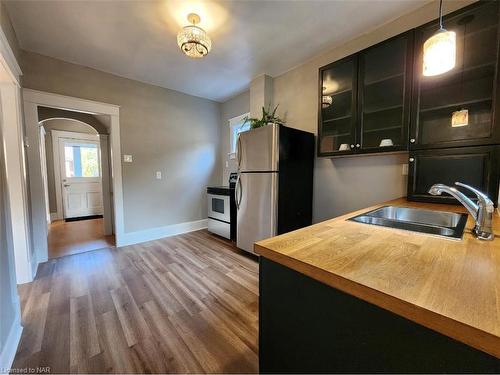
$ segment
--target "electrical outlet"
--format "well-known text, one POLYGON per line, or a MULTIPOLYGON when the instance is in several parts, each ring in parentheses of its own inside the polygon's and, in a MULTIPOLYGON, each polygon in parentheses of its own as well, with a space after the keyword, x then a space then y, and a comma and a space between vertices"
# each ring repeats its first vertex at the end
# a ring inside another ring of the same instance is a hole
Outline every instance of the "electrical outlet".
POLYGON ((162 172, 160 171, 156 171, 156 179, 161 180, 162 178, 162 172))
POLYGON ((407 176, 408 174, 408 164, 403 164, 402 170, 402 174, 403 176, 407 176))
POLYGON ((133 159, 132 155, 123 155, 123 158, 124 162, 128 163, 132 163, 133 159))

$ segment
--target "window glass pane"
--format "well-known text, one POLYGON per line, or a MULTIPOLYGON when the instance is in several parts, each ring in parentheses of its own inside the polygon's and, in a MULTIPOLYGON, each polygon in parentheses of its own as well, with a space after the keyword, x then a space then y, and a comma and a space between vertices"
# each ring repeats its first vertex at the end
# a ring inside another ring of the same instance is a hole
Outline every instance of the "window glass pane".
POLYGON ((98 150, 97 145, 84 143, 78 144, 75 143, 71 144, 66 143, 64 148, 66 177, 99 177, 98 150))
POLYGON ((250 130, 250 123, 245 123, 242 121, 240 122, 232 125, 231 128, 231 152, 236 152, 236 147, 238 135, 243 132, 250 130))

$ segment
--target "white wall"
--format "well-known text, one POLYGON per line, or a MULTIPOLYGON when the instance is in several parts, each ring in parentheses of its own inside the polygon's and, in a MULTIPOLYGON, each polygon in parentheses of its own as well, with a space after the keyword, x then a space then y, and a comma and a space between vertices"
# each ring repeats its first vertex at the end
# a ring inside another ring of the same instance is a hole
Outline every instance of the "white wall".
POLYGON ((3 146, 4 140, 2 134, 2 128, 0 125, 0 373, 4 372, 3 368, 8 368, 13 360, 22 329, 20 323, 20 308, 19 299, 17 291, 12 233, 10 210, 8 202, 8 187, 6 178, 5 165, 3 146))

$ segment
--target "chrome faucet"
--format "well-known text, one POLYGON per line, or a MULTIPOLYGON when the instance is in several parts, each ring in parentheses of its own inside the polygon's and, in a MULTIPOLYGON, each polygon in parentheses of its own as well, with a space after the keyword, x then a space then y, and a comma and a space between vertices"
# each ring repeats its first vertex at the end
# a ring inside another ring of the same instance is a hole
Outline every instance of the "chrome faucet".
POLYGON ((469 212, 475 220, 475 226, 473 229, 473 233, 481 240, 494 240, 494 234, 492 228, 492 222, 494 210, 494 205, 487 195, 472 187, 459 182, 455 182, 455 185, 465 188, 473 192, 477 196, 478 200, 477 204, 456 188, 441 184, 435 184, 427 191, 432 195, 440 195, 444 192, 449 194, 456 198, 469 212))

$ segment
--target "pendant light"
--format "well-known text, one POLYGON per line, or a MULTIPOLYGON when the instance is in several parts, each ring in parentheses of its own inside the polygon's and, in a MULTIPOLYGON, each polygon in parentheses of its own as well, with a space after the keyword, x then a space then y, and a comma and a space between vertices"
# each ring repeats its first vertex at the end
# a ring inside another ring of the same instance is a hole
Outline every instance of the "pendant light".
POLYGON ((435 76, 446 72, 454 68, 456 59, 456 36, 455 32, 444 29, 442 19, 442 6, 443 0, 440 0, 439 7, 439 29, 435 34, 425 41, 423 48, 423 76, 435 76))

